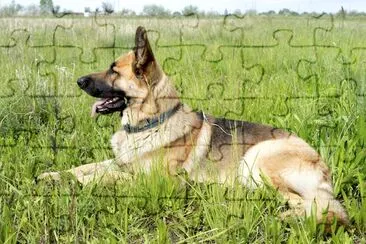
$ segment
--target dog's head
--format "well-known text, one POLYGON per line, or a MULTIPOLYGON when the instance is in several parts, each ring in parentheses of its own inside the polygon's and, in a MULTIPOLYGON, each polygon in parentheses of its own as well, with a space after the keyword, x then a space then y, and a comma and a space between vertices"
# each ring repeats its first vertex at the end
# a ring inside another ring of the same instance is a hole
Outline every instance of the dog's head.
POLYGON ((91 74, 78 78, 77 83, 80 88, 90 95, 102 99, 93 105, 92 114, 98 113, 102 114, 106 114, 119 111, 120 113, 127 107, 130 100, 142 100, 146 97, 154 83, 160 79, 162 74, 158 65, 156 62, 148 40, 146 30, 142 27, 138 27, 136 31, 135 42, 135 48, 112 63, 106 71, 91 74))

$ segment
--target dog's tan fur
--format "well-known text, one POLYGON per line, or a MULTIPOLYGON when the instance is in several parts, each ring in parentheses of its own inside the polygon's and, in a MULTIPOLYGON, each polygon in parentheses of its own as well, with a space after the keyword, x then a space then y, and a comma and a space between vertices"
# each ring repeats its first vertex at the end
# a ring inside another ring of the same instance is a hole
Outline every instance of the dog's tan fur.
MULTIPOLYGON (((124 130, 117 131, 112 138, 112 147, 115 155, 115 159, 93 164, 85 165, 69 170, 83 185, 95 180, 107 182, 128 178, 128 174, 122 171, 136 172, 142 170, 148 173, 155 162, 162 165, 174 176, 179 169, 184 169, 193 180, 200 181, 211 181, 230 184, 237 181, 248 187, 254 188, 260 186, 263 182, 263 177, 267 178, 284 196, 288 198, 291 205, 296 208, 294 212, 310 214, 313 202, 317 203, 317 217, 320 223, 323 217, 322 212, 329 210, 325 220, 330 223, 334 217, 343 224, 347 223, 347 214, 338 201, 334 199, 329 169, 322 160, 317 152, 301 139, 290 133, 267 126, 244 122, 219 119, 206 115, 200 116, 186 105, 182 105, 176 113, 166 121, 156 127, 137 133, 129 133, 124 130)), ((101 79, 111 86, 117 87, 125 92, 126 96, 130 98, 129 105, 123 112, 122 125, 138 125, 141 121, 155 117, 180 103, 178 95, 173 85, 153 57, 144 29, 138 28, 136 35, 136 49, 117 59, 113 68, 114 74, 104 72, 91 74, 92 79, 101 79), (141 41, 143 45, 138 47, 141 41)), ((51 177, 59 179, 59 172, 43 173, 39 178, 51 177)))

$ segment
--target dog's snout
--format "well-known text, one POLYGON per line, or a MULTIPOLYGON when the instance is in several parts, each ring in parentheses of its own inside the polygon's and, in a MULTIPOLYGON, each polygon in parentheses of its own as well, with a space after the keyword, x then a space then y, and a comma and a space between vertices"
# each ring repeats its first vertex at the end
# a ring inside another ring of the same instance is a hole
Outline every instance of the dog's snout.
POLYGON ((91 79, 89 77, 85 76, 81 77, 77 80, 77 82, 78 86, 82 89, 86 87, 87 87, 90 82, 91 79))

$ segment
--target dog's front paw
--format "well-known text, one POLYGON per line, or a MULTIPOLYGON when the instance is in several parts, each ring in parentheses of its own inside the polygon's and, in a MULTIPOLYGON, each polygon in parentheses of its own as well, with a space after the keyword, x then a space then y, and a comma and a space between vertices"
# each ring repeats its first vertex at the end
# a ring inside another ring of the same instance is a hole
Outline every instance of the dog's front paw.
POLYGON ((50 180, 59 181, 61 180, 61 176, 59 172, 46 172, 44 173, 43 173, 37 177, 38 182, 40 180, 50 180))

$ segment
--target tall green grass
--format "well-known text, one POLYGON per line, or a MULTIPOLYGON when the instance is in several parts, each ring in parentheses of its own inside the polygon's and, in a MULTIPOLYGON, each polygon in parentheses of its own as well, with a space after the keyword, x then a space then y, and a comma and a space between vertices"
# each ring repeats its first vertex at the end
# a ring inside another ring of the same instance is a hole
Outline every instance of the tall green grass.
POLYGON ((365 113, 365 66, 364 45, 366 30, 361 18, 338 20, 325 15, 319 18, 258 16, 239 19, 233 17, 218 19, 175 19, 67 18, 31 19, 13 18, 0 20, 0 26, 4 33, 0 38, 1 73, 0 106, 0 182, 1 189, 0 208, 0 243, 48 242, 136 242, 164 243, 168 242, 269 243, 366 242, 366 171, 364 143, 366 134, 365 113), (113 186, 92 185, 82 188, 71 178, 66 177, 61 183, 35 182, 35 177, 44 171, 60 170, 113 157, 109 145, 110 135, 121 127, 118 115, 104 116, 95 120, 90 118, 90 107, 94 99, 81 92, 75 82, 79 76, 107 68, 112 61, 133 46, 134 32, 139 24, 150 30, 149 35, 156 57, 174 82, 184 102, 194 108, 216 116, 266 123, 293 131, 317 148, 332 171, 336 197, 342 201, 351 218, 351 224, 347 230, 339 228, 326 236, 321 226, 316 227, 314 219, 293 218, 283 221, 278 216, 287 208, 283 199, 270 187, 254 190, 246 189, 238 185, 231 187, 215 184, 199 184, 186 179, 167 176, 164 171, 157 169, 149 175, 136 175, 133 180, 113 186))

